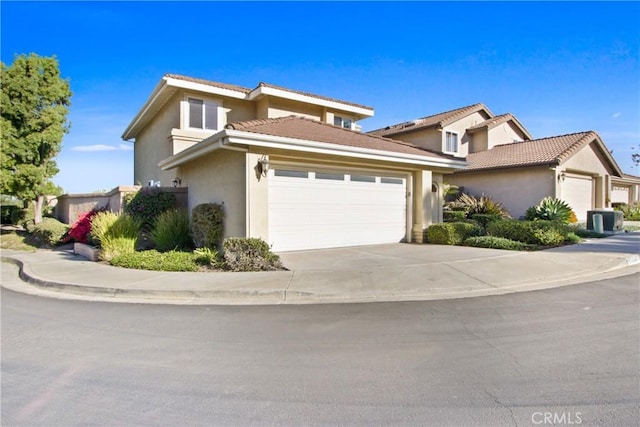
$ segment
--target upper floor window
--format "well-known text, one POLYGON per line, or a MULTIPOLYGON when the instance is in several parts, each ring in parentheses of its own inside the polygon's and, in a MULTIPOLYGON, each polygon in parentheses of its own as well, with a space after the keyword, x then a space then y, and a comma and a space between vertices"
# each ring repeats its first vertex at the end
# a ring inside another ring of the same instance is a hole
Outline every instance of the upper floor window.
POLYGON ((451 132, 446 131, 446 135, 445 152, 457 153, 458 149, 458 134, 451 132))
POLYGON ((200 99, 194 98, 188 98, 188 127, 197 129, 216 130, 218 129, 218 104, 200 99))
POLYGON ((339 126, 346 129, 352 129, 352 126, 353 122, 351 119, 345 118, 338 116, 334 116, 334 124, 335 126, 339 126))

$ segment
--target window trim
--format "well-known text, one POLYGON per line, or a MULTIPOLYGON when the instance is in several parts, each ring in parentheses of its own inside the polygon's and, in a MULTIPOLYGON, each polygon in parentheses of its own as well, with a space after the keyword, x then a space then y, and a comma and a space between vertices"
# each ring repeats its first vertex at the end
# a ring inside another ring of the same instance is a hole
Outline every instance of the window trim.
POLYGON ((346 129, 352 130, 354 128, 355 120, 341 116, 336 115, 334 114, 334 119, 333 125, 336 126, 346 129), (344 125, 348 123, 349 127, 344 125), (339 120, 339 124, 335 123, 339 120))
POLYGON ((460 142, 459 135, 457 132, 449 131, 445 131, 444 138, 444 148, 443 152, 448 153, 454 153, 454 154, 458 153, 459 149, 460 142), (453 150, 449 150, 448 141, 449 143, 449 135, 455 135, 455 149, 453 150))
POLYGON ((205 97, 198 94, 185 93, 181 103, 181 119, 180 128, 186 130, 204 132, 217 132, 223 129, 226 124, 226 118, 223 107, 223 102, 221 99, 205 97), (190 126, 190 99, 202 101, 203 105, 202 114, 203 127, 201 128, 190 126), (217 124, 215 129, 206 129, 206 112, 208 107, 214 107, 216 110, 216 116, 217 124))

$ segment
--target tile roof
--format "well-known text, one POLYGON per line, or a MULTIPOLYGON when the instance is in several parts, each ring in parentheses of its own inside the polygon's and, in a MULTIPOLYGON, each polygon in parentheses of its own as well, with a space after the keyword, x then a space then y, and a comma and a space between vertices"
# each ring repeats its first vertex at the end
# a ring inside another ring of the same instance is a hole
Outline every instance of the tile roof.
POLYGON ((473 133, 483 129, 491 129, 501 124, 511 121, 513 121, 517 127, 521 129, 527 139, 533 139, 525 127, 521 124, 517 118, 510 113, 500 115, 496 116, 477 124, 466 129, 469 133, 473 133))
POLYGON ((241 92, 246 94, 251 93, 252 89, 240 86, 217 82, 203 79, 186 76, 177 74, 165 73, 164 77, 196 83, 210 86, 225 89, 241 92))
POLYGON ((286 117, 238 122, 226 125, 225 129, 230 129, 274 136, 314 141, 345 146, 415 155, 433 158, 452 159, 451 156, 437 154, 417 147, 412 144, 387 138, 370 135, 346 129, 306 118, 291 115, 286 117))
POLYGON ((327 101, 335 102, 348 105, 353 106, 360 108, 373 110, 373 107, 363 105, 333 98, 323 96, 301 91, 294 90, 287 88, 263 82, 260 82, 258 87, 267 87, 272 88, 310 97, 327 101))
POLYGON ((542 165, 558 165, 570 157, 585 145, 599 138, 594 131, 584 132, 513 143, 496 146, 489 150, 469 154, 466 159, 468 167, 460 172, 490 169, 495 169, 542 165))
POLYGON ((165 77, 206 85, 219 88, 227 89, 240 92, 247 94, 260 87, 267 87, 314 98, 344 104, 361 108, 373 110, 372 107, 328 97, 323 96, 301 91, 294 90, 284 87, 271 84, 270 83, 260 82, 257 87, 253 89, 240 86, 223 83, 197 78, 176 74, 166 73, 165 77))
POLYGON ((492 118, 494 114, 482 103, 478 103, 471 105, 421 118, 411 121, 405 122, 368 132, 369 134, 383 136, 390 136, 424 128, 436 127, 441 128, 455 121, 465 117, 475 112, 483 110, 492 118))

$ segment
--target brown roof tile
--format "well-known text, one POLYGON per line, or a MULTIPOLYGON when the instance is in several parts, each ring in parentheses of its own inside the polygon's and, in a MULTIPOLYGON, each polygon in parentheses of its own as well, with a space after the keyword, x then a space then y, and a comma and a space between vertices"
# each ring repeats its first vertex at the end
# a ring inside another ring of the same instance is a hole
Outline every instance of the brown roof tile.
POLYGON ((435 127, 442 127, 471 114, 475 112, 483 110, 487 112, 490 117, 493 117, 493 113, 482 103, 478 103, 472 105, 444 112, 410 121, 389 126, 368 132, 369 134, 383 136, 391 136, 412 131, 416 129, 435 127))
POLYGON ((496 116, 468 128, 467 129, 468 133, 473 133, 483 129, 491 129, 501 124, 509 121, 513 121, 522 131, 527 139, 532 139, 532 137, 529 133, 527 129, 521 124, 517 118, 510 113, 500 115, 496 116))
POLYGON ((368 106, 350 102, 328 97, 323 96, 301 91, 294 90, 287 88, 263 82, 260 82, 258 87, 267 87, 281 90, 318 99, 340 103, 360 108, 373 110, 373 108, 368 106))
POLYGON ((226 89, 241 92, 247 94, 253 89, 240 86, 223 83, 202 79, 176 74, 166 73, 164 77, 171 78, 196 83, 202 84, 214 87, 226 89))
POLYGON ((466 159, 470 166, 460 172, 490 169, 495 169, 541 165, 557 165, 561 163, 585 145, 598 138, 597 132, 590 131, 527 141, 496 146, 489 150, 469 154, 466 159))
POLYGON ((371 149, 436 158, 450 159, 451 157, 430 152, 419 148, 409 143, 362 133, 297 116, 288 116, 286 117, 238 122, 226 125, 226 129, 230 129, 274 136, 292 138, 367 149, 371 149))

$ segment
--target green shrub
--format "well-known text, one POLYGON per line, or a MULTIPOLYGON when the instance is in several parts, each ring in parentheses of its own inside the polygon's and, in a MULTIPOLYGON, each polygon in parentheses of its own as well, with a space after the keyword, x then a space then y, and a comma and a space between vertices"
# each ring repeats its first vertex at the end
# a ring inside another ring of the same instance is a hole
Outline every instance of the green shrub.
POLYGON ((625 220, 630 221, 640 221, 640 202, 636 202, 630 205, 622 204, 614 206, 614 210, 618 210, 622 212, 625 220))
POLYGON ((41 245, 50 246, 55 246, 61 244, 63 238, 70 228, 69 226, 53 218, 43 218, 42 222, 33 226, 31 233, 33 239, 41 245))
POLYGON ((536 243, 545 246, 558 246, 565 242, 566 237, 568 233, 563 233, 556 229, 536 229, 533 233, 535 237, 536 243))
POLYGON ((152 228, 158 216, 165 211, 176 207, 176 199, 174 194, 161 191, 154 188, 143 188, 131 196, 125 197, 125 206, 124 210, 126 214, 141 222, 143 228, 148 229, 152 228))
POLYGON ((110 260, 110 264, 120 267, 138 269, 160 271, 182 271, 191 272, 198 271, 200 268, 196 262, 194 254, 190 252, 180 252, 176 251, 160 252, 154 250, 147 251, 124 253, 114 257, 110 260))
POLYGON ((449 222, 445 223, 431 225, 426 231, 427 237, 427 241, 432 244, 455 245, 459 244, 468 237, 476 236, 480 235, 482 230, 477 224, 465 222, 449 222))
POLYGON ((283 267, 279 256, 271 252, 269 245, 261 239, 255 238, 228 238, 223 241, 223 246, 225 266, 228 270, 235 271, 262 271, 281 270, 283 267))
POLYGON ((219 249, 224 235, 224 209, 223 204, 207 203, 198 205, 192 210, 192 223, 193 237, 196 247, 205 247, 213 249, 219 249))
POLYGON ((466 211, 445 210, 444 212, 443 210, 443 218, 444 222, 452 222, 461 221, 465 219, 466 217, 466 211))
POLYGON ((592 230, 582 229, 577 229, 573 231, 574 234, 581 238, 603 238, 607 236, 608 235, 604 234, 598 233, 592 230))
POLYGON ((14 224, 13 219, 16 214, 15 212, 21 209, 19 206, 13 205, 0 205, 0 219, 2 224, 14 224))
POLYGON ((120 255, 135 252, 136 244, 141 225, 141 221, 125 214, 120 215, 107 211, 95 215, 92 220, 91 235, 93 240, 97 242, 101 248, 100 257, 104 260, 110 260, 120 255))
POLYGON ((204 266, 216 268, 221 266, 221 258, 219 253, 217 250, 213 250, 209 248, 199 248, 193 251, 194 255, 194 261, 198 264, 204 266))
POLYGON ((168 210, 163 212, 158 216, 151 232, 151 236, 157 250, 163 252, 174 250, 184 251, 189 250, 193 247, 193 242, 190 231, 189 216, 185 210, 168 210))
POLYGON ((487 234, 496 237, 502 237, 507 239, 529 244, 548 245, 554 246, 560 244, 566 239, 568 231, 567 227, 560 223, 551 221, 530 221, 508 220, 501 220, 488 223, 487 234))
POLYGON ((503 207, 501 203, 495 201, 490 197, 483 195, 478 198, 465 193, 463 193, 451 204, 453 208, 464 209, 466 212, 466 217, 469 218, 474 215, 479 214, 497 215, 501 217, 510 217, 508 211, 503 207))
POLYGON ((464 240, 463 245, 466 246, 497 249, 522 251, 528 249, 532 249, 532 246, 521 242, 493 236, 478 236, 474 237, 471 237, 464 240))
POLYGON ((539 205, 530 207, 526 212, 525 219, 531 221, 543 220, 550 221, 558 221, 564 224, 568 224, 574 222, 575 215, 569 205, 565 201, 555 198, 547 197, 542 199, 539 205))
POLYGON ((566 238, 565 237, 565 242, 571 244, 576 244, 581 242, 583 240, 574 232, 568 232, 566 238))
POLYGON ((485 230, 486 230, 488 224, 491 222, 500 220, 502 217, 501 215, 493 214, 474 214, 470 216, 470 220, 471 219, 475 221, 485 230))

